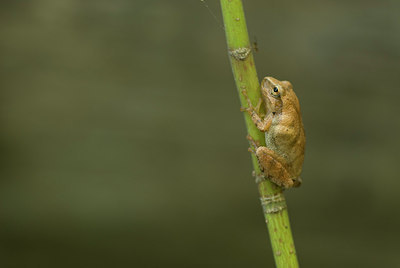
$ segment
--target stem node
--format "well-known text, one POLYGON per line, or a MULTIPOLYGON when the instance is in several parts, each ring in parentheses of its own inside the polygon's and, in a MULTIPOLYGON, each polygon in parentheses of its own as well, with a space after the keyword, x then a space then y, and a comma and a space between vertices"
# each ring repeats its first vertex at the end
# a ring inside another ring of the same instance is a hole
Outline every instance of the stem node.
POLYGON ((239 60, 244 61, 249 55, 251 51, 251 49, 247 47, 238 47, 240 48, 233 49, 229 51, 229 55, 233 57, 237 60, 239 60))

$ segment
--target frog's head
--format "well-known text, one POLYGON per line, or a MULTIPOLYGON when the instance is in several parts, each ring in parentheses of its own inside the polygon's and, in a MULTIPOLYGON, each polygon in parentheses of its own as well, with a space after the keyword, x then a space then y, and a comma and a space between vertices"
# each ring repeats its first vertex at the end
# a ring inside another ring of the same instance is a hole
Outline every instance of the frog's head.
POLYGON ((264 99, 266 103, 266 109, 274 114, 281 111, 282 107, 290 105, 288 102, 293 99, 293 95, 297 99, 293 90, 292 84, 287 81, 280 81, 272 77, 265 77, 261 84, 261 91, 264 99))

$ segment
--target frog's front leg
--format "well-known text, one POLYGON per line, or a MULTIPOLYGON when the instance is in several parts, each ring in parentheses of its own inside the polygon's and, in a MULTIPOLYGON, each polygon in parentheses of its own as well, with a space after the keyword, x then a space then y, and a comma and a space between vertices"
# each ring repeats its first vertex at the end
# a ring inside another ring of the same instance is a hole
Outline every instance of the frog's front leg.
POLYGON ((250 115, 252 120, 259 130, 265 132, 270 128, 272 121, 272 114, 269 114, 263 118, 260 114, 259 110, 262 103, 262 98, 260 98, 256 107, 253 107, 253 106, 247 94, 247 90, 242 90, 242 93, 245 98, 248 105, 248 107, 239 109, 246 112, 250 115))

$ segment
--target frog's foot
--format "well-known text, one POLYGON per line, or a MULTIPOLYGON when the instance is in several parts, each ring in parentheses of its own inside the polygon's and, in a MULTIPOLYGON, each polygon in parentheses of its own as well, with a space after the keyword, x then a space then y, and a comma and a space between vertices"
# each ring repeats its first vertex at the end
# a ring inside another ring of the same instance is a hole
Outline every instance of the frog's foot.
POLYGON ((294 179, 293 178, 294 185, 293 183, 293 187, 300 187, 302 183, 302 179, 300 176, 294 179))
POLYGON ((259 146, 260 146, 259 142, 254 140, 250 135, 248 135, 246 136, 247 140, 249 140, 251 148, 250 146, 248 149, 248 151, 256 155, 256 151, 259 146))
POLYGON ((247 104, 247 107, 241 107, 239 111, 246 112, 250 115, 251 119, 260 131, 265 132, 269 129, 272 123, 272 118, 273 114, 272 113, 266 116, 265 114, 261 114, 260 112, 260 108, 263 101, 262 98, 259 99, 257 105, 254 107, 251 102, 249 98, 245 89, 243 89, 242 92, 243 95, 246 100, 247 104))
POLYGON ((266 180, 265 175, 263 173, 259 174, 258 175, 254 169, 252 172, 252 177, 256 178, 255 179, 256 184, 262 183, 261 182, 266 180))
POLYGON ((295 186, 295 182, 292 180, 291 176, 284 165, 283 165, 281 160, 276 156, 275 152, 266 147, 262 146, 256 149, 256 155, 258 159, 261 168, 266 176, 274 183, 286 189, 295 186))
POLYGON ((262 102, 262 101, 261 97, 258 101, 257 105, 254 107, 251 102, 248 96, 246 89, 244 89, 241 91, 247 103, 247 107, 241 107, 239 111, 246 112, 251 116, 256 115, 260 117, 261 117, 260 113, 259 112, 262 102))

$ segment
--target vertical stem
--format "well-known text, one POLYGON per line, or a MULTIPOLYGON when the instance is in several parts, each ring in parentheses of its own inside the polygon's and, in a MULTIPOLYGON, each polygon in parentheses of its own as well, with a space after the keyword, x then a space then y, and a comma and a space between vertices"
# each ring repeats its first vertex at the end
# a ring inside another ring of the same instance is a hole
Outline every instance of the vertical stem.
MULTIPOLYGON (((220 0, 224 21, 229 57, 237 89, 242 107, 247 107, 246 101, 241 91, 245 89, 254 106, 261 97, 260 86, 249 41, 246 23, 242 4, 242 0, 220 0)), ((268 227, 271 242, 276 265, 277 268, 286 267, 295 268, 299 266, 293 241, 285 199, 281 189, 269 181, 262 181, 258 186, 260 197, 264 212, 265 219, 268 227)), ((248 134, 262 145, 265 145, 264 133, 260 132, 252 121, 248 114, 244 113, 248 134)), ((253 154, 252 156, 252 163, 257 177, 262 175, 256 158, 253 154)))

